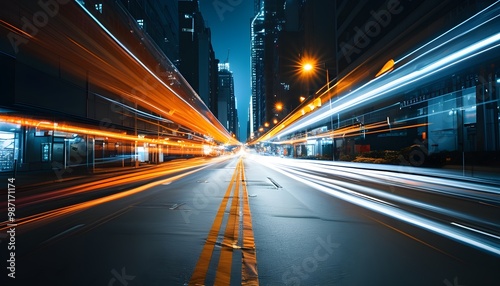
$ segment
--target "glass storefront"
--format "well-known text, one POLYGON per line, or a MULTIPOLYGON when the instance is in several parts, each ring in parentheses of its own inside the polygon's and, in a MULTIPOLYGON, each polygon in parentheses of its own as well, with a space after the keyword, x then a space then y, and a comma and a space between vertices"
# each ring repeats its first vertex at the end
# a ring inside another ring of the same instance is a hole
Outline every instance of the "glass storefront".
POLYGON ((19 138, 20 126, 14 125, 15 124, 0 123, 0 171, 10 171, 14 170, 14 165, 18 157, 19 147, 19 138))

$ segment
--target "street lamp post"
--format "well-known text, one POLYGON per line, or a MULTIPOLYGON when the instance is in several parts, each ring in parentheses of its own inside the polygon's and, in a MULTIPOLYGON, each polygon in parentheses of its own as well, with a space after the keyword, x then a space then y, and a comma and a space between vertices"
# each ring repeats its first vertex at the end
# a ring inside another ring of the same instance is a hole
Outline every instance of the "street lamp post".
POLYGON ((305 73, 310 73, 314 71, 315 69, 319 69, 325 71, 326 73, 326 82, 327 90, 331 89, 330 88, 330 83, 329 70, 326 66, 326 62, 324 62, 321 64, 325 67, 321 68, 318 65, 312 61, 311 62, 307 61, 302 65, 302 68, 305 73))
MULTIPOLYGON (((308 73, 314 70, 315 69, 320 69, 325 71, 326 73, 326 87, 327 87, 326 91, 327 93, 330 89, 330 83, 329 70, 326 66, 325 62, 322 63, 324 67, 325 68, 319 68, 317 65, 310 62, 307 62, 303 64, 303 70, 308 73)), ((332 115, 330 116, 332 135, 332 160, 335 161, 335 140, 333 132, 334 129, 333 124, 333 117, 332 115)), ((332 104, 331 97, 330 95, 329 100, 330 109, 332 108, 332 104)))

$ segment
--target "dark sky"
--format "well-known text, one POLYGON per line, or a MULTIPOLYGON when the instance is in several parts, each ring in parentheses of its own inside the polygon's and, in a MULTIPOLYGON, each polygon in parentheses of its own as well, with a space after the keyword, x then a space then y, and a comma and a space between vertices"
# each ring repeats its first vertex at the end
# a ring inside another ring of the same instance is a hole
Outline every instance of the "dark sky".
POLYGON ((199 0, 200 8, 207 26, 211 29, 212 35, 212 43, 216 56, 221 62, 225 62, 229 52, 229 57, 230 69, 233 73, 235 88, 235 95, 237 99, 237 106, 240 125, 240 141, 245 143, 247 134, 248 111, 251 92, 250 57, 250 22, 253 15, 253 0, 199 0))

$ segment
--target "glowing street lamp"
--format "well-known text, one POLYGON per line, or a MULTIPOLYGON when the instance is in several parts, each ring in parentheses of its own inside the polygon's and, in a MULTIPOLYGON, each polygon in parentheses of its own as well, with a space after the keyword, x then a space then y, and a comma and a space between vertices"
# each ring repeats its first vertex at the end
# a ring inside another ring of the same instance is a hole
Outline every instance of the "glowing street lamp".
POLYGON ((311 69, 312 71, 314 67, 313 64, 309 63, 305 63, 303 66, 303 70, 307 72, 311 71, 311 69))
POLYGON ((283 109, 283 104, 280 102, 279 102, 275 104, 275 109, 278 111, 282 111, 283 109))
MULTIPOLYGON (((321 68, 317 66, 317 65, 310 62, 305 62, 302 67, 303 71, 307 73, 312 72, 315 70, 313 69, 318 69, 326 71, 327 91, 330 87, 329 82, 330 84, 329 74, 329 70, 325 67, 326 68, 321 68)), ((322 64, 326 65, 325 63, 322 64)))

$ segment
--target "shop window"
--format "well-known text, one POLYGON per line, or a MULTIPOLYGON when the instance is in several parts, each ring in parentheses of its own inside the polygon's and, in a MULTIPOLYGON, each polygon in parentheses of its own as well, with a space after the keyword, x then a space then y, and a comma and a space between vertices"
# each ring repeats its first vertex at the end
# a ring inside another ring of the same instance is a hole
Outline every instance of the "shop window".
POLYGON ((41 161, 44 162, 50 162, 51 160, 51 144, 49 143, 43 143, 41 144, 42 148, 42 153, 41 151, 42 156, 41 161))
POLYGON ((15 145, 15 133, 7 132, 0 132, 0 171, 6 171, 13 170, 15 155, 14 157, 15 145))

